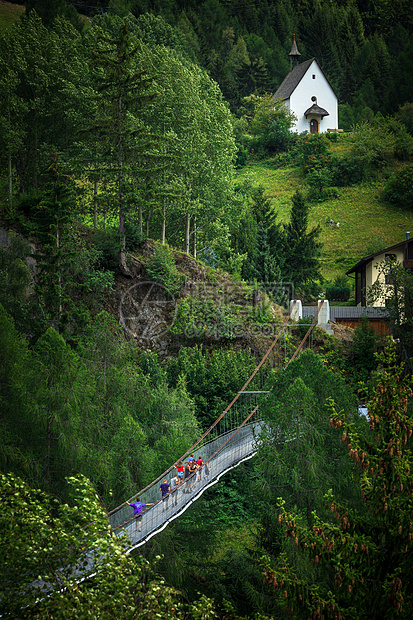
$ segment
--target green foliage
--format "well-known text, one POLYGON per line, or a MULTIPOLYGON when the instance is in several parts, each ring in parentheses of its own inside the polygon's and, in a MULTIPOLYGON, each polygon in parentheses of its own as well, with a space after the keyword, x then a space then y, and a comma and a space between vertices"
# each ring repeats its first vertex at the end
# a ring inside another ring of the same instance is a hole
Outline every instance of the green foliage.
POLYGON ((0 247, 0 302, 8 313, 13 317, 20 331, 26 331, 28 323, 32 323, 29 318, 31 314, 31 304, 27 297, 28 287, 32 280, 32 275, 27 261, 31 253, 31 249, 28 243, 19 236, 10 233, 10 247, 0 247))
POLYGON ((311 199, 320 200, 337 197, 337 191, 331 188, 333 178, 328 166, 320 168, 316 168, 308 172, 306 176, 306 183, 310 186, 309 197, 311 199))
POLYGON ((413 102, 407 102, 401 106, 396 113, 395 118, 401 122, 405 127, 410 136, 413 136, 413 102))
POLYGON ((257 235, 255 249, 250 263, 246 272, 251 280, 255 278, 258 282, 265 284, 282 282, 280 267, 274 254, 274 248, 270 246, 268 230, 259 225, 257 235))
POLYGON ((147 274, 150 279, 160 283, 167 288, 172 295, 176 295, 179 289, 179 274, 172 251, 167 245, 156 244, 153 253, 146 264, 147 274))
MULTIPOLYGON (((332 486, 340 496, 353 496, 351 467, 346 463, 345 449, 337 443, 337 434, 329 429, 328 422, 329 411, 325 400, 332 394, 349 419, 356 419, 357 401, 340 375, 325 367, 321 358, 308 348, 284 370, 274 373, 268 385, 271 389, 270 395, 260 408, 268 424, 261 439, 258 462, 255 467, 257 476, 254 486, 261 497, 265 492, 271 492, 271 499, 267 498, 265 505, 273 511, 273 504, 278 496, 282 495, 290 507, 295 506, 305 518, 311 521, 313 507, 322 505, 322 496, 332 486)), ((273 525, 275 516, 267 515, 273 525)))
POLYGON ((253 106, 253 114, 250 123, 250 132, 255 139, 254 148, 261 156, 263 156, 288 150, 295 143, 295 137, 291 130, 294 120, 292 113, 288 110, 282 102, 275 102, 270 94, 259 97, 252 95, 244 99, 244 105, 248 105, 250 101, 253 106))
POLYGON ((146 236, 140 229, 138 223, 125 221, 125 246, 126 250, 134 250, 142 244, 146 238, 146 236))
POLYGON ((372 373, 377 367, 377 360, 376 355, 381 343, 381 339, 375 333, 367 318, 363 317, 360 326, 357 326, 354 332, 351 354, 351 358, 349 362, 350 369, 354 368, 357 373, 357 377, 359 381, 367 381, 372 373))
POLYGON ((296 289, 305 289, 308 283, 312 283, 321 277, 320 268, 318 257, 321 249, 321 245, 318 239, 320 232, 319 225, 308 231, 309 206, 301 193, 297 192, 293 195, 292 202, 292 207, 290 217, 290 222, 285 226, 284 231, 285 239, 283 279, 288 282, 292 282, 296 289))
POLYGON ((247 351, 236 351, 232 349, 218 349, 209 354, 203 351, 201 346, 181 347, 177 360, 169 363, 167 369, 170 385, 174 386, 178 384, 179 377, 184 376, 188 392, 194 399, 196 406, 197 416, 203 428, 207 429, 221 413, 255 368, 255 361, 247 351))
POLYGON ((391 176, 386 183, 383 195, 390 202, 398 207, 409 211, 413 210, 413 165, 409 165, 391 176))
POLYGON ((99 230, 95 231, 93 238, 93 242, 100 256, 99 261, 99 267, 104 270, 113 271, 117 268, 119 249, 120 249, 118 231, 114 228, 110 228, 103 231, 99 230))
POLYGON ((52 2, 49 0, 28 0, 25 4, 26 10, 26 14, 30 14, 33 10, 39 15, 45 25, 46 26, 51 27, 55 19, 60 16, 64 16, 80 29, 81 29, 81 24, 79 16, 74 7, 61 0, 55 0, 52 2))
POLYGON ((300 318, 299 318, 297 322, 300 326, 297 330, 298 335, 300 338, 304 338, 304 337, 307 333, 310 326, 313 322, 313 317, 309 316, 304 316, 300 318))
POLYGON ((313 170, 323 168, 329 160, 329 146, 327 138, 322 133, 317 134, 300 135, 296 146, 297 154, 297 161, 304 172, 307 173, 313 170))
POLYGON ((243 327, 239 317, 240 306, 236 304, 218 303, 212 299, 205 300, 194 298, 184 298, 179 302, 177 316, 175 323, 171 331, 174 334, 183 336, 189 339, 218 341, 224 339, 232 340, 238 336, 243 327))
POLYGON ((238 150, 236 155, 235 166, 236 169, 239 169, 245 166, 247 162, 248 158, 248 151, 246 147, 242 144, 238 144, 238 150))
POLYGON ((381 170, 394 159, 395 149, 395 136, 390 130, 389 126, 383 123, 376 126, 370 123, 365 122, 355 127, 355 140, 352 149, 352 155, 357 160, 359 165, 364 167, 366 176, 378 170, 381 170))
POLYGON ((29 350, 27 341, 17 332, 13 320, 6 312, 0 303, 0 381, 1 385, 0 396, 0 430, 2 438, 0 445, 0 467, 2 471, 14 471, 20 475, 31 476, 38 475, 38 463, 36 459, 37 446, 31 441, 40 440, 39 429, 33 427, 32 419, 36 378, 36 371, 29 350))
POLYGON ((11 474, 0 474, 0 527, 1 539, 0 579, 2 584, 1 613, 17 618, 43 618, 47 617, 72 618, 74 608, 77 615, 95 620, 116 615, 126 619, 156 617, 163 620, 188 618, 210 620, 216 617, 213 602, 204 596, 186 606, 179 591, 166 585, 164 581, 142 557, 133 558, 125 553, 125 547, 121 540, 111 535, 106 513, 89 481, 82 476, 67 478, 73 491, 70 503, 61 503, 37 489, 31 489, 25 482, 11 474))
POLYGON ((360 182, 364 179, 365 171, 359 160, 351 155, 345 155, 340 157, 336 156, 331 157, 328 162, 328 167, 331 177, 331 185, 339 187, 351 186, 360 182))
POLYGON ((345 286, 330 285, 326 287, 326 298, 330 301, 336 301, 345 302, 349 300, 351 292, 349 287, 345 286))
POLYGON ((348 445, 350 457, 359 469, 357 485, 364 502, 364 509, 341 501, 331 489, 325 496, 331 512, 337 518, 334 522, 313 514, 314 523, 311 529, 307 526, 279 500, 280 515, 278 519, 290 541, 275 570, 265 563, 264 576, 267 583, 274 588, 278 603, 299 618, 319 618, 321 608, 325 618, 337 618, 340 614, 344 618, 409 618, 413 612, 412 553, 413 538, 411 520, 412 501, 410 485, 411 451, 406 447, 413 430, 413 423, 407 412, 408 397, 412 395, 410 379, 402 379, 402 368, 397 365, 394 345, 390 345, 385 353, 379 357, 381 368, 377 377, 377 386, 372 391, 368 404, 370 432, 357 429, 346 413, 339 412, 333 407, 331 426, 342 430, 342 440, 348 445))

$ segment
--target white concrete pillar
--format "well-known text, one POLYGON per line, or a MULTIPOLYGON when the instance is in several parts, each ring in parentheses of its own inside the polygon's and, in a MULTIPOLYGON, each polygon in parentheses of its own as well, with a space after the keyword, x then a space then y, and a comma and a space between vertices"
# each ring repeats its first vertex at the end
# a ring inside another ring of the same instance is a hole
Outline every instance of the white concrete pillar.
POLYGON ((291 313, 290 318, 291 321, 297 321, 302 318, 303 315, 302 310, 302 304, 301 300, 291 300, 290 303, 290 309, 291 313))
POLYGON ((330 335, 333 335, 332 327, 330 322, 329 301, 327 300, 318 300, 318 305, 319 311, 318 318, 318 322, 317 326, 324 331, 330 335))
POLYGON ((326 324, 328 323, 330 319, 329 306, 329 301, 327 300, 318 300, 318 307, 319 311, 318 318, 318 324, 326 324))

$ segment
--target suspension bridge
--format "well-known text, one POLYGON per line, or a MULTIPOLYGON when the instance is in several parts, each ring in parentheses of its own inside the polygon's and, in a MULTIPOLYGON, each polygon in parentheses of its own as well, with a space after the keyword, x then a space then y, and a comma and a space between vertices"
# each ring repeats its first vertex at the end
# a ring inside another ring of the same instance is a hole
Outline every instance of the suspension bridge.
MULTIPOLYGON (((172 465, 149 485, 107 514, 114 535, 127 538, 128 553, 147 542, 150 538, 163 530, 170 523, 181 515, 201 496, 203 492, 217 482, 224 474, 256 454, 258 447, 258 440, 264 423, 260 415, 260 405, 270 392, 267 388, 269 358, 277 342, 288 327, 295 302, 293 301, 287 318, 267 351, 249 378, 224 411, 194 445, 180 459, 183 463, 191 455, 202 459, 204 464, 201 469, 184 480, 177 488, 161 498, 160 484, 166 479, 169 483, 176 471, 176 462, 172 465), (133 508, 129 504, 137 500, 149 507, 143 510, 139 531, 133 508)), ((305 335, 284 368, 296 358, 315 325, 324 302, 320 302, 312 322, 309 326, 305 335)))
MULTIPOLYGON (((295 307, 292 301, 289 314, 269 348, 249 378, 224 411, 211 426, 181 458, 182 462, 191 454, 202 458, 204 465, 198 472, 191 475, 176 489, 163 498, 160 497, 160 484, 175 475, 176 463, 172 465, 149 485, 106 515, 114 535, 126 539, 125 552, 129 553, 144 544, 182 514, 200 497, 205 490, 217 483, 224 474, 256 454, 261 431, 265 424, 260 415, 259 408, 264 399, 268 397, 269 358, 276 344, 286 329, 291 327, 290 318, 295 307), (141 530, 137 526, 138 522, 130 505, 137 497, 145 505, 153 504, 142 515, 141 530)), ((99 572, 100 554, 98 550, 87 550, 83 564, 72 569, 72 574, 78 583, 91 578, 99 572)), ((35 579, 31 584, 32 592, 41 592, 38 603, 55 591, 55 584, 45 582, 41 579, 35 579)), ((292 356, 284 365, 284 369, 296 358, 317 322, 323 302, 319 302, 319 308, 300 343, 292 356)))

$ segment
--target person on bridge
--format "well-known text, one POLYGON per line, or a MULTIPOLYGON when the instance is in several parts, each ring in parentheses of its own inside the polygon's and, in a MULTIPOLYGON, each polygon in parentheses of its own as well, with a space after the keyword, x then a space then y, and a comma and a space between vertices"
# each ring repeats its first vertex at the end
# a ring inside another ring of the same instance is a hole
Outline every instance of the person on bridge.
POLYGON ((200 455, 198 458, 196 461, 197 466, 196 481, 201 480, 202 474, 203 461, 200 455))
POLYGON ((168 504, 170 489, 170 487, 166 479, 165 479, 163 483, 160 485, 161 495, 162 493, 163 507, 163 511, 167 510, 168 508, 168 504))
POLYGON ((174 476, 171 480, 169 484, 170 489, 172 498, 172 505, 177 505, 178 493, 178 489, 180 485, 178 476, 174 476))
POLYGON ((176 464, 177 471, 177 475, 179 482, 179 484, 181 484, 184 478, 184 466, 182 460, 180 459, 176 464))
POLYGON ((197 469, 197 465, 194 457, 188 464, 190 472, 190 476, 192 477, 190 485, 190 491, 191 491, 195 488, 196 478, 195 473, 196 475, 197 469))
POLYGON ((185 484, 184 493, 188 493, 189 491, 189 478, 191 474, 191 473, 188 461, 185 466, 185 474, 184 472, 185 484))
POLYGON ((127 502, 127 504, 131 506, 134 510, 134 514, 136 517, 136 528, 140 533, 141 529, 142 517, 143 512, 147 511, 142 509, 146 508, 147 510, 149 507, 154 505, 153 503, 147 504, 140 502, 140 498, 138 497, 135 502, 129 503, 131 502, 127 502))

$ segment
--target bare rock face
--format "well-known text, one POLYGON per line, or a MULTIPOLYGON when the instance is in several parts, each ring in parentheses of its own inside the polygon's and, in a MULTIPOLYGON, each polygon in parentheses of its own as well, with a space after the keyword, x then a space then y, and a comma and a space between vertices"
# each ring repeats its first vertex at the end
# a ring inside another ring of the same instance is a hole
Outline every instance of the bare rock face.
POLYGON ((10 247, 11 243, 11 240, 8 231, 2 228, 0 228, 0 247, 6 248, 6 249, 10 247))
POLYGON ((135 278, 122 283, 119 299, 119 320, 129 338, 134 338, 142 348, 158 348, 160 340, 167 335, 174 323, 176 311, 176 300, 166 287, 158 283, 135 278))

